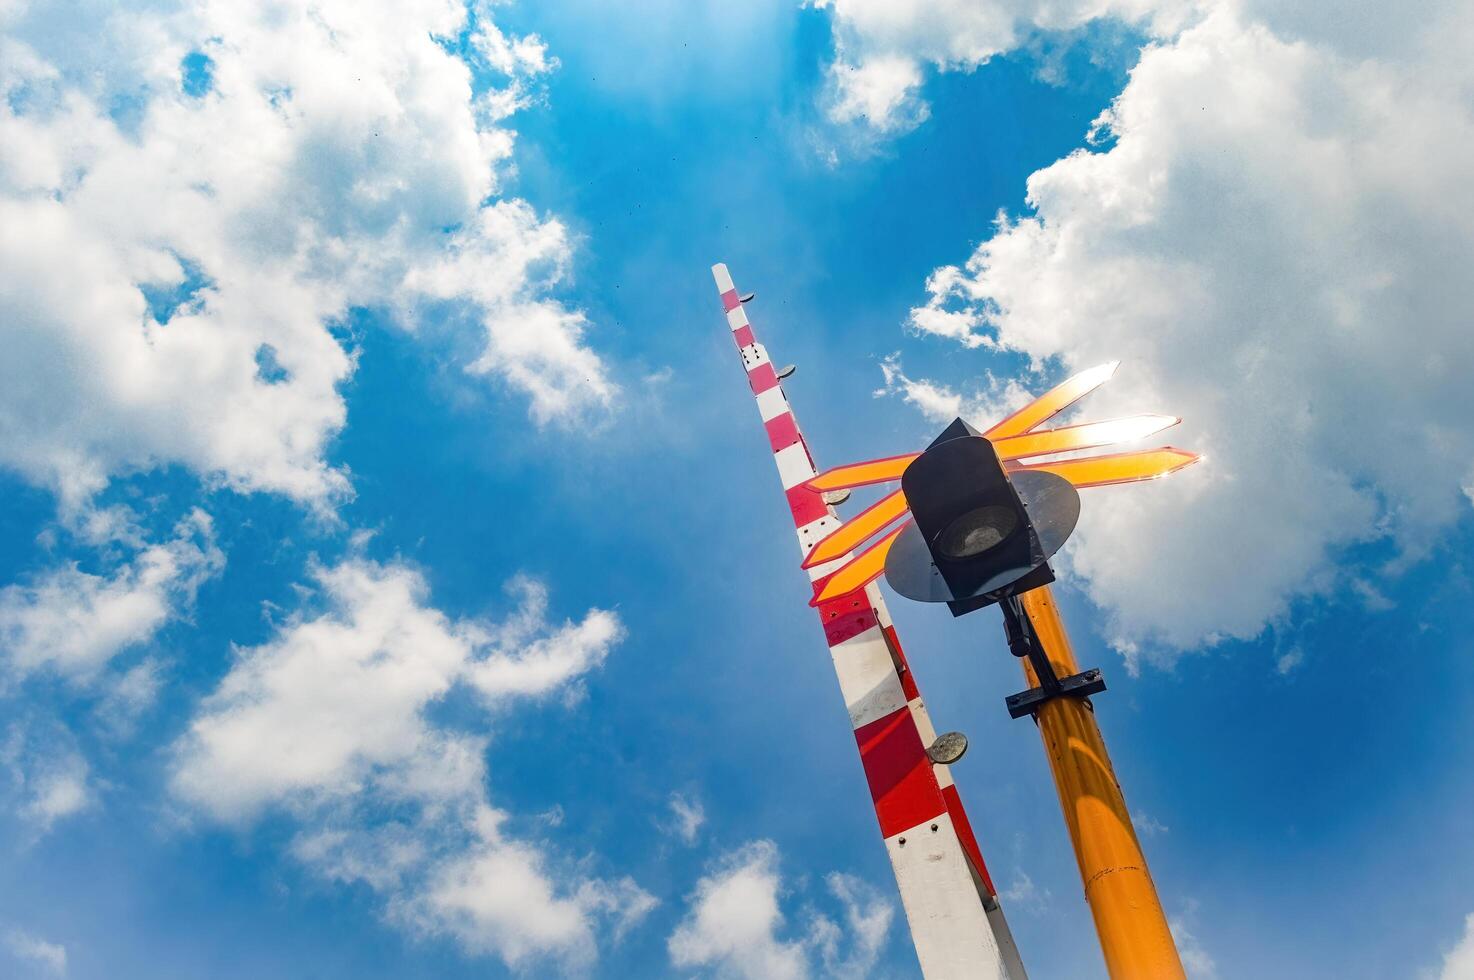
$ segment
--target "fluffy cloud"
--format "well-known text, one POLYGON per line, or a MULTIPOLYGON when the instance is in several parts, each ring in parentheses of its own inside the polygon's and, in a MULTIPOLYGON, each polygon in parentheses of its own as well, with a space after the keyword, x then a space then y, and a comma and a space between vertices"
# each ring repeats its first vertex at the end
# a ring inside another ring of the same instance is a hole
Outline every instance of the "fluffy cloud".
POLYGON ((897 133, 916 127, 928 117, 930 111, 920 94, 927 66, 944 71, 972 71, 995 56, 1018 47, 1032 32, 1069 30, 1106 16, 1117 16, 1167 29, 1191 16, 1197 3, 1142 0, 998 0, 989 3, 970 0, 812 0, 814 6, 831 10, 836 59, 828 68, 827 111, 832 121, 843 124, 857 123, 880 133, 897 133))
POLYGON ((123 536, 109 550, 137 548, 131 558, 101 574, 86 573, 73 562, 45 571, 28 582, 0 589, 0 704, 13 718, 0 751, 18 814, 40 831, 97 804, 96 781, 78 743, 78 733, 87 729, 104 738, 127 737, 142 712, 152 705, 160 685, 158 661, 149 655, 123 667, 120 663, 130 652, 145 648, 165 624, 189 612, 200 584, 221 572, 225 559, 216 545, 211 518, 195 509, 175 526, 173 539, 149 546, 114 516, 102 522, 123 536), (74 709, 67 721, 46 712, 32 696, 51 687, 74 709))
POLYGON ((478 814, 483 835, 467 853, 438 867, 422 895, 409 904, 410 915, 427 930, 448 932, 473 951, 498 954, 510 964, 519 965, 533 957, 553 952, 574 963, 586 962, 594 956, 594 933, 590 920, 593 915, 610 916, 615 940, 653 908, 656 900, 627 878, 612 882, 585 879, 563 895, 548 874, 546 857, 531 845, 508 840, 483 825, 499 818, 484 810, 478 814))
POLYGON ((22 809, 22 814, 44 830, 49 829, 54 822, 87 809, 94 802, 88 784, 88 766, 80 755, 68 754, 50 759, 47 764, 32 770, 28 775, 28 781, 31 785, 31 796, 22 809))
POLYGON ((1001 380, 989 376, 989 387, 964 396, 949 386, 927 379, 912 379, 904 371, 899 354, 892 354, 880 362, 885 384, 874 392, 875 397, 898 396, 904 402, 913 406, 929 421, 940 424, 949 423, 957 417, 981 420, 1003 418, 1029 401, 1034 396, 1016 379, 1001 380))
POLYGON ((823 976, 859 980, 870 976, 884 946, 894 914, 894 906, 871 886, 854 876, 831 872, 825 879, 828 891, 841 905, 843 912, 843 924, 838 923, 822 915, 816 916, 810 932, 818 953, 820 972, 823 976))
POLYGON ((0 762, 7 774, 6 801, 22 819, 36 831, 46 833, 57 821, 79 814, 97 803, 87 760, 76 750, 71 732, 55 722, 43 723, 28 718, 12 722, 0 747, 0 762))
POLYGON ((12 929, 5 935, 5 945, 16 959, 32 964, 38 970, 49 976, 65 976, 67 969, 67 952, 64 946, 50 942, 24 930, 12 929))
POLYGON ((688 845, 694 844, 700 831, 706 820, 705 808, 699 799, 690 798, 680 793, 672 793, 668 801, 671 817, 664 829, 688 845))
POLYGON ((1474 457, 1474 419, 1465 388, 1474 342, 1466 321, 1474 296, 1465 271, 1474 260, 1473 192, 1462 177, 1474 164, 1474 119, 1466 95, 1474 75, 1465 53, 1474 31, 1467 5, 1437 4, 1412 18, 1319 9, 1290 13, 1226 3, 1145 50, 1124 91, 1096 124, 1109 148, 1077 151, 1028 179, 1029 214, 1000 222, 963 267, 941 267, 929 280, 930 300, 912 314, 915 330, 1027 354, 1036 365, 1075 369, 1118 358, 1125 362, 1114 383, 1089 399, 1091 415, 1168 410, 1188 420, 1173 441, 1208 453, 1208 463, 1155 486, 1093 492, 1071 557, 1078 579, 1110 614, 1110 636, 1123 650, 1158 655, 1228 637, 1249 638, 1286 614, 1295 598, 1340 589, 1334 561, 1356 543, 1394 540, 1408 561, 1466 511, 1474 457))
POLYGON ((599 359, 583 345, 584 317, 548 296, 567 268, 571 246, 562 225, 505 194, 502 182, 514 136, 503 119, 525 102, 525 82, 553 64, 538 39, 499 32, 487 7, 437 0, 404 3, 288 2, 263 6, 202 0, 124 9, 104 2, 69 6, 9 4, 0 9, 0 337, 0 463, 55 489, 75 505, 120 472, 177 462, 237 489, 274 491, 324 507, 348 491, 347 475, 325 462, 325 449, 346 420, 340 387, 353 371, 353 355, 334 330, 355 307, 387 308, 409 327, 428 304, 452 304, 482 324, 485 350, 473 366, 528 394, 533 415, 542 422, 606 403, 615 392, 599 359))
POLYGON ((811 976, 815 968, 829 977, 861 977, 869 975, 884 944, 894 912, 892 905, 860 880, 834 873, 827 878, 828 890, 844 909, 843 925, 817 912, 808 913, 807 933, 789 941, 778 937, 786 921, 779 904, 782 886, 776 845, 769 841, 758 841, 725 856, 712 873, 700 880, 691 898, 687 915, 667 942, 672 963, 679 968, 711 968, 718 977, 746 980, 797 980, 811 976))
POLYGON ((615 614, 600 610, 591 611, 583 621, 549 633, 546 621, 548 594, 545 585, 519 575, 509 586, 522 599, 518 613, 491 632, 476 633, 475 640, 484 652, 467 670, 466 680, 489 701, 517 696, 529 697, 547 694, 564 687, 601 664, 612 646, 622 637, 622 628, 615 614))
POLYGON ((1195 908, 1190 908, 1184 916, 1173 917, 1168 924, 1176 941, 1183 965, 1190 980, 1218 980, 1219 976, 1215 962, 1203 946, 1191 927, 1190 919, 1196 918, 1195 908))
POLYGON ((1474 913, 1466 917, 1464 934, 1456 946, 1448 952, 1444 958, 1441 970, 1438 975, 1438 980, 1474 980, 1474 913))
MULTIPOLYGON (((146 548, 109 575, 91 575, 71 563, 46 572, 29 585, 11 585, 0 591, 0 657, 13 678, 47 671, 81 685, 92 681, 118 653, 149 641, 163 625, 192 603, 199 585, 222 570, 225 558, 215 544, 211 518, 197 509, 176 526, 174 540, 146 548)), ((155 686, 151 666, 144 664, 124 675, 121 696, 131 700, 150 696, 155 686)))
POLYGON ((294 617, 268 644, 247 650, 206 702, 177 749, 171 785, 177 798, 222 821, 244 826, 269 809, 292 815, 299 828, 292 847, 298 858, 328 879, 365 883, 384 895, 387 917, 421 932, 450 935, 471 951, 495 954, 514 966, 543 955, 574 965, 593 958, 598 921, 611 919, 616 935, 650 909, 654 901, 628 879, 609 882, 566 868, 534 843, 513 838, 504 829, 508 815, 492 805, 486 785, 485 738, 431 719, 432 710, 457 688, 467 690, 488 708, 561 690, 600 665, 623 631, 613 614, 593 609, 578 623, 549 624, 543 589, 523 579, 513 584, 524 605, 501 626, 449 619, 429 604, 421 575, 408 567, 353 558, 315 573, 326 606, 318 615, 294 617))
POLYGON ((1048 911, 1053 901, 1052 892, 1046 888, 1042 888, 1024 871, 1018 870, 1010 883, 1000 894, 1010 909, 1015 909, 1029 914, 1038 915, 1048 911))

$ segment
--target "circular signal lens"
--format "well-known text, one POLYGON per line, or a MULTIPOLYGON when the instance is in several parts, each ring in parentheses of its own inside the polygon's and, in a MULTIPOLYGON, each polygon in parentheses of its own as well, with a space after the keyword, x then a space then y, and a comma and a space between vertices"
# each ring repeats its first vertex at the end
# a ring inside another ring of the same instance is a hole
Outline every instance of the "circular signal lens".
POLYGON ((952 521, 937 538, 937 547, 945 557, 955 560, 962 560, 974 557, 998 545, 1011 535, 1018 525, 1017 516, 1011 508, 997 505, 986 505, 967 512, 952 521))

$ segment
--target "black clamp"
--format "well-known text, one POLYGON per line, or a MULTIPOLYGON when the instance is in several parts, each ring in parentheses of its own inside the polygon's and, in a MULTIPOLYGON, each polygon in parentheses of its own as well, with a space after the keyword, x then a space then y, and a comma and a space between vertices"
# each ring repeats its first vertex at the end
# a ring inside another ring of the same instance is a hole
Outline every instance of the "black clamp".
POLYGON ((1106 685, 1100 670, 1093 668, 1061 679, 1057 675, 1052 664, 1038 639, 1017 595, 1012 595, 1000 600, 1005 622, 1005 631, 1010 652, 1017 657, 1027 657, 1040 683, 1037 687, 1006 697, 1006 705, 1011 717, 1015 719, 1035 714, 1044 703, 1059 697, 1085 698, 1105 691, 1106 685))

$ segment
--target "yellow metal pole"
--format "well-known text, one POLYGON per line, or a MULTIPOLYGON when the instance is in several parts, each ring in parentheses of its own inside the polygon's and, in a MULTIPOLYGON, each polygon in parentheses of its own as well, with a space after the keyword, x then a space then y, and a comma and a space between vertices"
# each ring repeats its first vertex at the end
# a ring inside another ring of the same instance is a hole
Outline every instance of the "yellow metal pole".
MULTIPOLYGON (((1041 705, 1036 716, 1078 862, 1086 896, 1093 917, 1111 980, 1185 980, 1185 973, 1091 706, 1081 698, 1057 697, 1041 705)), ((1047 586, 1024 593, 1020 598, 1037 635, 1059 678, 1080 672, 1064 626, 1047 586)), ((1027 659, 1020 660, 1031 687, 1039 683, 1027 659)))

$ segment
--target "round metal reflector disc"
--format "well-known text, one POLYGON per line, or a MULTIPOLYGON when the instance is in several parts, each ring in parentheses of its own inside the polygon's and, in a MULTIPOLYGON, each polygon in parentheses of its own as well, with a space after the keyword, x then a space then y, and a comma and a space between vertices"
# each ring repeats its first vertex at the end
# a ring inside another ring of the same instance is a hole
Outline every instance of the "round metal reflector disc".
POLYGON ((936 764, 951 764, 957 762, 965 753, 968 747, 968 739, 962 732, 952 731, 940 735, 927 749, 927 755, 936 764))
POLYGON ((1023 470, 1010 473, 1010 479, 1026 508, 1046 559, 1058 552, 1077 525, 1080 513, 1080 500, 1078 490, 1066 479, 1048 471, 1040 470, 1023 470))

